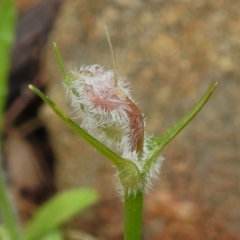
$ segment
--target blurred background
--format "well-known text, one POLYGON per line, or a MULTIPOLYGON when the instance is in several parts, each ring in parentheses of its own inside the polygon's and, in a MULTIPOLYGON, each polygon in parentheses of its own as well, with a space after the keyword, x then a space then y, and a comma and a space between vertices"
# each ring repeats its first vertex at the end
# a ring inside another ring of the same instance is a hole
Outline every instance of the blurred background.
POLYGON ((208 103, 192 122, 165 148, 163 154, 165 158, 160 176, 149 193, 145 196, 143 222, 143 239, 184 240, 207 239, 234 240, 240 239, 240 75, 240 2, 236 0, 227 1, 219 0, 116 0, 110 1, 64 0, 18 0, 19 17, 16 42, 13 49, 12 66, 9 83, 10 93, 6 110, 5 145, 5 162, 11 191, 20 210, 22 221, 26 222, 36 208, 57 191, 73 187, 93 187, 99 192, 100 198, 99 203, 71 222, 67 228, 85 231, 98 239, 120 240, 123 236, 123 220, 122 203, 115 189, 114 169, 107 160, 76 136, 55 114, 27 89, 26 84, 30 83, 46 91, 47 95, 71 117, 75 117, 62 86, 62 78, 55 59, 52 45, 53 41, 57 43, 67 70, 77 69, 84 64, 97 64, 112 68, 112 59, 104 29, 107 25, 116 56, 120 75, 125 76, 133 91, 133 96, 146 119, 146 131, 149 135, 160 136, 179 120, 200 98, 213 82, 218 82, 217 89, 208 103))

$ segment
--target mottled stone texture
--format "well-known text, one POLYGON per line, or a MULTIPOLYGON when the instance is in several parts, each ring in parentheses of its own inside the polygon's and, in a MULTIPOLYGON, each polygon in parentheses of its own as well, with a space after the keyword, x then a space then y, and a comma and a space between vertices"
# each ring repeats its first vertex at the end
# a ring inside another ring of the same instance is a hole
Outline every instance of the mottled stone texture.
MULTIPOLYGON (((58 45, 67 69, 79 68, 83 64, 98 64, 112 68, 111 56, 103 27, 107 24, 118 62, 119 74, 126 76, 132 87, 134 96, 146 118, 146 129, 148 133, 157 136, 161 135, 188 111, 196 103, 212 82, 218 81, 218 88, 207 105, 191 123, 164 151, 165 160, 160 178, 155 183, 153 190, 146 196, 143 233, 145 239, 174 239, 178 240, 211 239, 240 239, 240 136, 240 96, 239 92, 240 86, 240 1, 236 0, 227 1, 219 0, 174 0, 150 1, 122 0, 109 1, 67 0, 55 28, 52 38, 58 45)), ((116 200, 117 195, 114 189, 114 170, 106 160, 78 137, 54 115, 48 107, 43 107, 42 117, 46 122, 51 133, 51 138, 58 156, 57 179, 59 188, 66 188, 72 186, 91 186, 97 188, 102 198, 98 206, 79 220, 83 229, 91 232, 101 239, 121 239, 122 229, 121 201, 116 200)), ((49 79, 49 96, 71 116, 75 116, 70 107, 61 86, 61 77, 50 43, 46 60, 46 74, 49 79)))

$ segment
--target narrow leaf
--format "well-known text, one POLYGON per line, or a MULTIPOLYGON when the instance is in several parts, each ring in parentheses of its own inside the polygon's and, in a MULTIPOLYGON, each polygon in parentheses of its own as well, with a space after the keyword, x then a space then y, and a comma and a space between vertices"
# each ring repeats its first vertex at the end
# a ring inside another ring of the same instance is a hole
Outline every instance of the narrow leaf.
POLYGON ((41 240, 65 240, 64 235, 61 230, 57 229, 55 230, 53 230, 47 234, 42 237, 41 240))
POLYGON ((182 130, 192 119, 202 108, 207 102, 211 96, 215 89, 217 85, 217 83, 213 83, 197 104, 184 116, 181 120, 165 133, 162 137, 158 138, 154 138, 150 139, 151 145, 152 150, 148 159, 145 164, 144 168, 144 172, 147 173, 151 167, 154 162, 156 161, 164 146, 167 144, 182 130))
POLYGON ((56 105, 49 97, 44 94, 39 90, 33 86, 29 84, 29 88, 36 94, 44 100, 46 104, 48 104, 57 115, 73 130, 81 137, 100 152, 102 154, 117 168, 119 172, 124 172, 127 170, 133 174, 138 174, 139 170, 137 166, 131 161, 127 159, 124 159, 119 156, 111 150, 89 134, 82 128, 75 123, 69 118, 68 118, 66 114, 62 112, 62 110, 58 107, 56 105))
POLYGON ((6 227, 7 226, 0 225, 0 239, 3 240, 10 240, 10 238, 8 230, 6 227))
POLYGON ((121 162, 125 160, 123 159, 113 152, 112 151, 89 134, 83 129, 75 123, 63 113, 61 109, 57 107, 55 103, 51 100, 39 90, 33 86, 31 85, 30 84, 29 88, 46 102, 61 119, 81 137, 94 147, 105 156, 118 168, 120 167, 121 163, 121 162))
POLYGON ((53 44, 54 50, 58 64, 64 78, 65 81, 67 78, 67 73, 62 60, 59 50, 55 42, 53 44))
POLYGON ((69 190, 59 194, 44 204, 36 213, 27 227, 24 233, 24 240, 34 240, 38 239, 51 231, 55 229, 80 212, 92 204, 97 201, 97 196, 95 191, 88 189, 76 189, 72 190, 69 190))

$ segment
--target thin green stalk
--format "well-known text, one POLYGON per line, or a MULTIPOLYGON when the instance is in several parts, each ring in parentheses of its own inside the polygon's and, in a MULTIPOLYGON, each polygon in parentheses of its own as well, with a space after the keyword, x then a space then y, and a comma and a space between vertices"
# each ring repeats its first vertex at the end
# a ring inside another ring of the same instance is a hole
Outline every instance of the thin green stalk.
POLYGON ((60 68, 60 69, 65 81, 67 81, 67 72, 64 66, 60 53, 57 46, 55 42, 53 44, 54 49, 58 64, 60 68))
POLYGON ((126 190, 125 192, 124 201, 124 240, 140 240, 141 238, 142 221, 143 201, 143 193, 139 191, 138 191, 136 195, 130 194, 128 194, 126 190))

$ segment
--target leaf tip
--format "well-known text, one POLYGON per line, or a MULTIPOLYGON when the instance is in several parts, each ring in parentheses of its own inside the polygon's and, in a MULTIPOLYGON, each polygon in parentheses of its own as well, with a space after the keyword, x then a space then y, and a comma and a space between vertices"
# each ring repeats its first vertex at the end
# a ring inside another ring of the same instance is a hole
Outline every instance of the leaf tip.
POLYGON ((218 84, 218 82, 214 82, 212 85, 212 92, 215 90, 218 84))
POLYGON ((58 49, 57 46, 58 45, 54 42, 53 41, 53 46, 55 50, 58 49))

